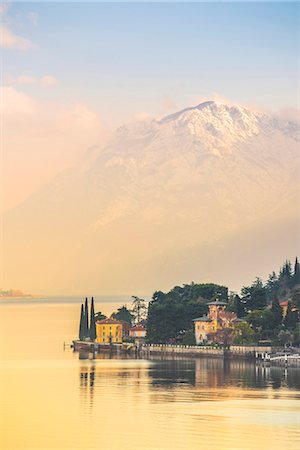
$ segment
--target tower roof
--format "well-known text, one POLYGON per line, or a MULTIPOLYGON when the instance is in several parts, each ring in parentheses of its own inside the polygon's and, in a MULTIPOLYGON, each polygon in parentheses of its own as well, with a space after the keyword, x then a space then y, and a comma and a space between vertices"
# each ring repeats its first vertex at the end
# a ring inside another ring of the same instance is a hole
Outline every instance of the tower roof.
POLYGON ((217 300, 209 302, 208 301, 207 305, 211 305, 222 306, 226 306, 227 304, 227 302, 219 301, 220 300, 217 300))
POLYGON ((199 318, 194 319, 191 321, 198 322, 198 321, 205 322, 212 322, 212 320, 207 316, 205 315, 199 318))

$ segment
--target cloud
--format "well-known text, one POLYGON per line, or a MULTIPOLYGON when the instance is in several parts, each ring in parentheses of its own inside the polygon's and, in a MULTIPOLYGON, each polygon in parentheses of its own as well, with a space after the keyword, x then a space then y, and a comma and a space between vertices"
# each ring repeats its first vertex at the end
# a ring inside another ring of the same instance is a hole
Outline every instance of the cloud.
POLYGON ((50 75, 46 75, 42 77, 41 77, 39 81, 40 85, 43 86, 47 87, 56 85, 57 83, 58 85, 58 80, 54 77, 50 75))
POLYGON ((43 101, 32 96, 13 86, 3 86, 1 90, 1 112, 3 116, 3 159, 5 169, 4 178, 4 191, 6 195, 3 204, 5 209, 11 208, 27 197, 60 172, 74 164, 85 154, 87 148, 96 144, 102 145, 107 135, 100 116, 86 104, 82 102, 43 101))
POLYGON ((31 114, 36 111, 36 102, 29 96, 25 93, 18 91, 14 87, 10 86, 5 86, 0 89, 2 101, 0 103, 0 113, 5 117, 9 116, 26 115, 31 114))
POLYGON ((300 122, 300 110, 299 108, 295 108, 289 107, 291 108, 285 108, 278 111, 274 114, 285 120, 300 122))
POLYGON ((191 103, 194 105, 196 105, 200 104, 204 102, 210 101, 214 101, 220 103, 226 104, 227 105, 231 105, 235 104, 233 101, 228 98, 217 93, 212 93, 211 95, 207 96, 198 96, 193 98, 191 103))
MULTIPOLYGON (((11 50, 27 51, 36 47, 36 45, 31 42, 30 39, 26 38, 15 33, 11 28, 11 24, 13 21, 11 17, 9 17, 7 13, 9 8, 9 3, 2 3, 0 6, 0 16, 1 20, 0 31, 0 47, 11 50)), ((39 16, 35 13, 29 13, 27 18, 33 25, 37 22, 39 16)))
POLYGON ((15 80, 16 84, 25 85, 35 84, 37 80, 35 77, 23 75, 21 76, 20 76, 15 80))
POLYGON ((1 48, 9 49, 14 50, 26 51, 31 49, 35 47, 35 45, 28 39, 14 33, 6 26, 1 24, 0 29, 0 44, 1 48))
POLYGON ((16 84, 21 85, 39 85, 43 87, 51 87, 56 85, 59 83, 58 79, 53 76, 49 75, 45 75, 41 77, 35 77, 24 75, 18 77, 15 81, 16 84))

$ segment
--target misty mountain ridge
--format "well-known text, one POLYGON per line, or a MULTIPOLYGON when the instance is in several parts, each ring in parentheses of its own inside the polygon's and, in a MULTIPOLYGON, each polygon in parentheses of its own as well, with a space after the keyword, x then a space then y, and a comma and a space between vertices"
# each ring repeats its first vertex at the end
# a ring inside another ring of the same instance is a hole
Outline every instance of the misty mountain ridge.
MULTIPOLYGON (((62 274, 70 282, 75 275, 78 286, 97 285, 99 293, 114 273, 122 273, 120 280, 123 292, 132 285, 158 287, 163 270, 174 269, 168 276, 172 285, 196 275, 195 262, 204 277, 210 275, 210 252, 220 259, 228 257, 228 245, 236 236, 247 241, 261 228, 265 230, 297 226, 299 197, 299 127, 297 123, 284 120, 239 106, 231 106, 211 101, 178 112, 158 120, 147 120, 124 125, 118 129, 104 147, 97 148, 76 167, 67 171, 6 216, 8 267, 8 279, 12 277, 14 264, 21 259, 28 270, 38 270, 46 256, 52 261, 58 251, 64 268, 58 278, 63 282, 62 274), (42 258, 25 256, 29 241, 36 247, 41 245, 45 253, 42 258), (76 267, 75 259, 85 261, 84 267, 76 267), (69 259, 72 258, 72 271, 67 269, 69 259), (153 286, 156 279, 158 286, 153 286)), ((297 245, 295 236, 289 233, 285 247, 275 252, 279 262, 297 245)), ((273 247, 279 237, 271 233, 267 236, 268 246, 273 247)), ((30 289, 23 279, 13 282, 30 289)), ((50 282, 47 275, 44 285, 50 282)))

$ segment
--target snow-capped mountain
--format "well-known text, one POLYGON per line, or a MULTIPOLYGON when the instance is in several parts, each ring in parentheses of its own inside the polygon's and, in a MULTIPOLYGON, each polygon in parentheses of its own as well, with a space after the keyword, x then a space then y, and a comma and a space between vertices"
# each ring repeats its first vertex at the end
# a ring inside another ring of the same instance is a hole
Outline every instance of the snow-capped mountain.
MULTIPOLYGON (((157 120, 150 120, 128 124, 118 129, 105 147, 96 149, 84 159, 80 165, 64 173, 9 214, 6 218, 6 277, 12 280, 15 265, 24 264, 24 279, 16 283, 27 289, 28 270, 35 272, 41 279, 41 288, 46 291, 55 282, 56 286, 71 285, 77 290, 91 289, 129 292, 133 289, 151 290, 160 287, 160 279, 169 280, 171 284, 192 279, 211 278, 211 267, 217 259, 224 262, 231 252, 238 254, 234 246, 235 241, 244 241, 244 250, 260 251, 251 245, 255 235, 262 250, 261 235, 269 243, 262 260, 266 267, 273 266, 267 254, 269 248, 280 248, 272 258, 284 258, 296 245, 295 231, 290 232, 284 245, 278 244, 282 232, 277 230, 294 229, 297 225, 299 200, 299 128, 297 123, 281 120, 270 115, 237 106, 230 106, 214 102, 206 102, 157 120), (42 267, 50 262, 51 271, 45 274, 42 267), (118 289, 109 288, 116 277, 118 281, 118 289), (43 248, 42 255, 37 255, 38 248, 43 248)), ((237 285, 248 264, 231 281, 237 285)), ((223 269, 218 280, 226 279, 227 269, 223 269)))

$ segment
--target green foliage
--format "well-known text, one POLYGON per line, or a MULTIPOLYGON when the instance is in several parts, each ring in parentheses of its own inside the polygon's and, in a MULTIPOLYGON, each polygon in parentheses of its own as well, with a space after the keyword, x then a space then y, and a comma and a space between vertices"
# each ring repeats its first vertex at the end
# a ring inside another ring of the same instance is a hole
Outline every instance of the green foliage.
POLYGON ((286 295, 289 291, 293 284, 293 280, 291 262, 287 260, 280 270, 279 275, 279 284, 280 288, 279 291, 281 295, 286 295))
POLYGON ((84 311, 84 307, 82 303, 81 308, 80 318, 79 333, 79 340, 81 340, 81 341, 85 339, 85 322, 84 311))
POLYGON ((118 308, 117 312, 115 312, 110 316, 116 320, 123 321, 124 321, 131 325, 132 325, 133 315, 127 308, 125 305, 119 308, 118 308))
POLYGON ((184 345, 189 345, 193 346, 196 345, 195 334, 193 329, 187 331, 186 332, 183 336, 182 341, 183 346, 184 345))
POLYGON ((94 304, 94 300, 92 296, 91 304, 90 321, 90 338, 93 342, 96 338, 96 324, 95 317, 94 304))
POLYGON ((266 288, 263 283, 263 282, 260 278, 256 278, 256 279, 251 286, 242 288, 241 292, 243 296, 243 300, 246 312, 252 311, 258 309, 262 309, 266 306, 267 302, 267 292, 266 288))
MULTIPOLYGON (((289 334, 284 335, 282 331, 289 331, 293 336, 293 342, 300 342, 299 331, 298 311, 293 311, 290 304, 286 317, 283 321, 282 312, 279 301, 289 298, 294 306, 300 309, 300 266, 297 257, 293 269, 290 261, 286 260, 277 275, 273 270, 265 284, 260 278, 256 278, 250 286, 244 286, 241 291, 241 297, 231 292, 227 310, 235 312, 240 319, 246 317, 248 324, 242 323, 238 324, 233 339, 237 342, 248 342, 263 339, 270 339, 276 342, 281 331, 281 341, 291 339, 289 334)), ((149 342, 162 343, 175 341, 181 335, 192 336, 194 329, 192 319, 206 314, 208 309, 206 303, 213 299, 228 300, 228 288, 211 283, 205 284, 198 284, 192 283, 181 286, 175 286, 170 292, 166 293, 159 291, 154 292, 148 311, 147 336, 149 342)), ((224 342, 230 338, 224 331, 224 342)))
POLYGON ((86 338, 90 337, 89 336, 89 319, 88 304, 88 300, 86 297, 85 301, 84 314, 85 319, 84 332, 86 338))
POLYGON ((294 266, 293 281, 293 285, 296 286, 300 284, 300 265, 298 261, 298 258, 296 257, 294 266))
POLYGON ((279 299, 274 299, 272 302, 271 310, 272 316, 272 322, 270 325, 271 327, 276 328, 281 325, 283 318, 283 312, 278 300, 279 299))
POLYGON ((228 290, 226 287, 214 284, 199 284, 191 283, 190 285, 178 286, 174 287, 170 292, 164 293, 161 291, 157 291, 153 294, 152 301, 149 303, 147 325, 147 338, 149 342, 156 343, 164 343, 176 339, 179 333, 183 331, 188 332, 194 329, 192 319, 199 317, 206 313, 208 309, 206 303, 217 295, 219 299, 227 300, 228 290))
POLYGON ((289 330, 280 330, 278 334, 277 339, 278 344, 283 345, 289 344, 293 343, 294 337, 293 333, 289 330))
POLYGON ((255 310, 251 312, 247 315, 246 319, 255 331, 257 339, 263 339, 272 337, 274 331, 273 322, 273 314, 270 309, 265 309, 263 310, 255 310))
POLYGON ((235 295, 234 300, 234 305, 232 311, 236 313, 238 318, 243 318, 245 315, 245 306, 243 302, 239 295, 235 295))
POLYGON ((268 300, 271 300, 277 298, 278 295, 279 283, 278 277, 274 271, 269 275, 266 285, 267 296, 268 300))
POLYGON ((294 329, 293 332, 293 342, 296 346, 300 346, 300 326, 299 321, 298 323, 294 329))
POLYGON ((245 344, 252 343, 254 340, 254 332, 249 323, 245 322, 241 322, 236 325, 235 324, 233 335, 234 333, 233 342, 235 344, 245 344))
POLYGON ((95 312, 95 320, 96 322, 102 320, 106 319, 108 317, 101 312, 97 312, 96 314, 95 312))
POLYGON ((291 299, 292 304, 297 308, 300 310, 300 287, 295 287, 292 292, 291 299))
POLYGON ((297 311, 293 311, 292 308, 291 302, 288 302, 288 305, 286 315, 284 319, 284 324, 286 328, 291 329, 295 328, 297 326, 298 322, 298 313, 297 311))

